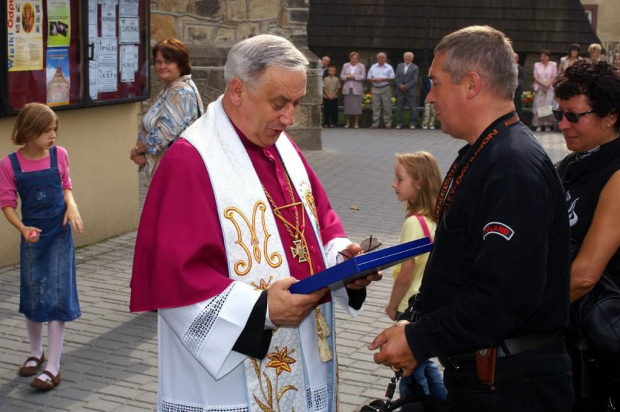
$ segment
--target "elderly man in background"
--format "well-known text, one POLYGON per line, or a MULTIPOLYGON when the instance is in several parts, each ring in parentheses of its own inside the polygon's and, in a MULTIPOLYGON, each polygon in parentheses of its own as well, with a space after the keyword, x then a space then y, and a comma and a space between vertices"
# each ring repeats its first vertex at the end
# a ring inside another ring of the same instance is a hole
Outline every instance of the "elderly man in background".
POLYGON ((272 35, 259 35, 235 44, 231 49, 224 70, 226 93, 208 106, 206 113, 168 150, 151 185, 140 223, 134 258, 130 307, 132 311, 158 310, 159 374, 158 411, 335 411, 335 373, 333 300, 355 317, 365 298, 365 286, 381 276, 377 273, 350 283, 328 295, 326 288, 306 295, 289 293, 290 285, 335 264, 340 253, 350 257, 360 252, 360 246, 347 240, 342 224, 330 205, 323 186, 285 130, 293 124, 295 113, 306 92, 307 59, 288 40, 272 35))
POLYGON ((405 104, 409 105, 410 115, 410 129, 415 129, 416 119, 417 115, 416 110, 416 94, 419 71, 418 66, 413 63, 414 55, 411 51, 404 54, 404 62, 398 65, 395 76, 397 110, 397 124, 396 129, 401 129, 403 126, 403 115, 405 104))
POLYGON ((323 69, 322 77, 324 78, 328 76, 328 69, 330 65, 331 60, 329 56, 326 55, 321 58, 322 71, 323 69))
POLYGON ((390 86, 395 77, 394 71, 391 65, 386 62, 386 55, 383 51, 377 54, 377 63, 372 65, 368 72, 367 78, 371 83, 371 104, 373 112, 373 119, 372 128, 376 128, 380 127, 381 117, 383 115, 384 128, 390 129, 392 121, 392 92, 390 86))
POLYGON ((571 364, 561 332, 568 325, 570 270, 569 230, 564 191, 553 164, 528 127, 521 122, 515 112, 513 97, 517 84, 517 73, 512 46, 504 34, 488 26, 471 26, 447 35, 437 45, 429 75, 433 84, 426 101, 433 103, 443 132, 466 142, 447 174, 439 194, 435 212, 437 223, 434 247, 427 264, 421 289, 420 318, 414 323, 388 328, 375 338, 369 349, 381 349, 374 356, 375 362, 402 369, 408 377, 419 361, 437 356, 445 368, 444 377, 449 402, 456 412, 475 412, 570 411, 573 403, 571 364))

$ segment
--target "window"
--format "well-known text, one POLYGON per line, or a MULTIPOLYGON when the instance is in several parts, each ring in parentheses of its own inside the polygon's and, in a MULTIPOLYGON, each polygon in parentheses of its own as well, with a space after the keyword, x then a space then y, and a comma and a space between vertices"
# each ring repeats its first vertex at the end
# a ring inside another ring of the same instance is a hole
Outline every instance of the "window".
POLYGON ((584 10, 594 32, 596 33, 597 27, 597 19, 598 5, 583 5, 584 10))

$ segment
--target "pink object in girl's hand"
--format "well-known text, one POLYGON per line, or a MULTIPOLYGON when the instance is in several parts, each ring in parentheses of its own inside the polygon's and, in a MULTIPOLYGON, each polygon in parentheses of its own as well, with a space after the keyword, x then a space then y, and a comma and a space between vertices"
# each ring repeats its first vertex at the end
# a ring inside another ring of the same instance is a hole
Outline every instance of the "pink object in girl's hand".
POLYGON ((38 232, 35 230, 30 230, 28 233, 28 238, 30 239, 34 239, 38 236, 38 232))

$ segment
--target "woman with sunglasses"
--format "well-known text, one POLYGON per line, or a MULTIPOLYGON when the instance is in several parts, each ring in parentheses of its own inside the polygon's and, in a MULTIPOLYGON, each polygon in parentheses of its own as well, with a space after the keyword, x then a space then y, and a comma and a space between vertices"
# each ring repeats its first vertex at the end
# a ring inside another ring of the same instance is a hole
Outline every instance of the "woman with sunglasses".
MULTIPOLYGON (((559 163, 558 170, 565 188, 571 228, 571 238, 574 253, 571 271, 570 293, 574 311, 579 304, 578 300, 591 292, 604 275, 620 287, 620 226, 617 221, 620 214, 620 140, 618 136, 620 128, 620 75, 608 62, 593 63, 589 60, 580 60, 567 69, 554 85, 555 93, 559 108, 554 113, 569 150, 573 152, 559 163)), ((612 398, 620 393, 619 380, 614 380, 608 372, 618 374, 620 367, 610 359, 599 359, 592 363, 593 353, 584 353, 576 348, 576 342, 570 342, 574 336, 568 331, 567 343, 572 353, 576 399, 575 411, 603 411, 612 398)), ((614 401, 619 405, 620 397, 614 401)))

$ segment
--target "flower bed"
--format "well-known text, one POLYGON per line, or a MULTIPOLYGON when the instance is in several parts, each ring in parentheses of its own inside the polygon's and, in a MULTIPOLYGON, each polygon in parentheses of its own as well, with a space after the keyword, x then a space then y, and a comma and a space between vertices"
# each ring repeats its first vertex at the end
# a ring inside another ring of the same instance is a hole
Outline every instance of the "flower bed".
POLYGON ((531 108, 533 103, 534 97, 534 92, 530 91, 524 91, 521 96, 522 103, 522 107, 527 108, 531 108))
MULTIPOLYGON (((371 102, 372 96, 371 92, 366 92, 362 97, 362 107, 365 108, 370 108, 372 107, 371 102)), ((392 107, 396 107, 396 99, 397 98, 393 97, 391 99, 392 107)))

